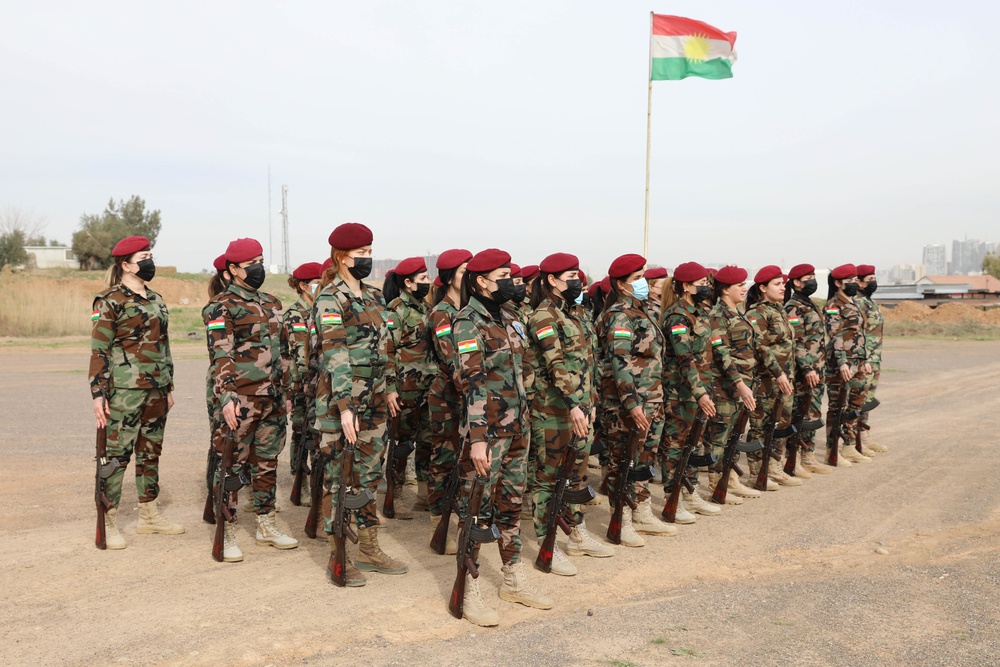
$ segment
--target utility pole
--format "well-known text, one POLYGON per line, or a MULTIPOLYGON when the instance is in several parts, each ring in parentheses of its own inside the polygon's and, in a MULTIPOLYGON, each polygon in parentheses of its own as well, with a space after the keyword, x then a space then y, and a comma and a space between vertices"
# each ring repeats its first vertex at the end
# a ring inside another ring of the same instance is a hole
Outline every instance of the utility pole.
POLYGON ((268 227, 269 235, 268 256, 268 260, 273 263, 274 262, 273 245, 272 216, 271 182, 271 175, 270 164, 268 164, 268 227))
POLYGON ((288 186, 282 184, 282 208, 281 212, 282 218, 282 234, 283 256, 283 262, 282 273, 291 273, 290 260, 289 237, 289 227, 287 203, 288 186))

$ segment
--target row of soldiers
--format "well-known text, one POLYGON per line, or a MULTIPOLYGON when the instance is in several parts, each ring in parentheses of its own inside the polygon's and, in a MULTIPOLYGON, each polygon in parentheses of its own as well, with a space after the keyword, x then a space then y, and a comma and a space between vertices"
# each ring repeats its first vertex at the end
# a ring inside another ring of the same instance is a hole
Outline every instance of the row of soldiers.
MULTIPOLYGON (((293 473, 308 454, 332 550, 339 517, 353 519, 359 544, 356 558, 328 576, 341 585, 363 586, 366 572, 402 575, 409 568, 381 548, 375 499, 384 477, 400 472, 399 453, 413 450, 418 488, 415 510, 427 509, 439 534, 455 508, 461 536, 439 550, 457 554, 463 592, 451 605, 478 626, 497 625, 498 616, 463 563, 477 563, 479 545, 462 526, 470 521, 495 537, 503 563, 499 598, 547 610, 555 603, 529 580, 521 555, 521 512, 534 521, 543 571, 571 577, 577 572, 576 556, 610 557, 615 549, 588 533, 583 502, 559 502, 563 486, 580 496, 597 465, 602 473, 594 485, 610 495, 616 524, 610 543, 641 548, 645 536, 677 534, 677 526, 720 513, 721 508, 832 470, 813 455, 825 389, 828 396, 827 444, 849 443, 828 460, 847 466, 886 449, 869 437, 865 407, 873 406, 881 352, 881 315, 874 301, 874 266, 842 265, 829 274, 827 300, 822 311, 810 296, 818 290, 814 266, 799 264, 785 274, 776 266, 763 267, 749 284, 747 271, 730 265, 713 273, 695 262, 682 263, 670 276, 633 254, 620 256, 588 291, 576 256, 558 252, 523 270, 503 250, 448 250, 438 256, 433 284, 423 258, 404 259, 387 277, 381 291, 369 284, 373 236, 366 226, 349 222, 332 231, 328 261, 299 266, 288 280, 299 296, 288 309, 261 289, 265 279, 262 247, 254 239, 237 239, 218 260, 204 316, 210 360, 207 395, 212 434, 209 483, 226 489, 227 516, 236 517, 236 488, 250 483, 257 543, 288 550, 299 543, 275 524, 276 470, 291 419, 293 473), (726 452, 738 441, 760 490, 741 482, 726 452), (654 469, 669 500, 659 514, 651 507, 654 469), (546 537, 558 524, 569 534, 565 547, 546 537), (341 507, 344 487, 369 501, 341 507), (778 459, 786 451, 790 461, 768 464, 764 439, 778 459), (228 445, 233 453, 229 470, 218 464, 228 445), (699 487, 699 465, 707 468, 707 487, 699 487), (831 413, 845 399, 846 417, 831 413), (390 424, 394 457, 386 456, 390 424)), ((108 424, 108 454, 126 464, 135 450, 141 532, 184 532, 156 510, 158 459, 172 382, 166 308, 147 284, 153 273, 148 241, 134 236, 115 246, 112 286, 95 300, 91 385, 99 427, 108 424)), ((123 465, 109 479, 108 547, 126 546, 115 525, 123 465)), ((225 523, 223 561, 242 561, 233 522, 225 523)))

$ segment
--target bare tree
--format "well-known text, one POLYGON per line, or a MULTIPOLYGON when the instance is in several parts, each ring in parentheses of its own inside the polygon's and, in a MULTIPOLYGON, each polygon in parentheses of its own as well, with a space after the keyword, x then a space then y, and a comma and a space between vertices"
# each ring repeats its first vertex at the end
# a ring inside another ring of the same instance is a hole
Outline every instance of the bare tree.
POLYGON ((11 234, 19 231, 25 239, 43 238, 42 233, 47 225, 47 217, 32 210, 26 210, 18 206, 6 205, 0 212, 0 234, 11 234))

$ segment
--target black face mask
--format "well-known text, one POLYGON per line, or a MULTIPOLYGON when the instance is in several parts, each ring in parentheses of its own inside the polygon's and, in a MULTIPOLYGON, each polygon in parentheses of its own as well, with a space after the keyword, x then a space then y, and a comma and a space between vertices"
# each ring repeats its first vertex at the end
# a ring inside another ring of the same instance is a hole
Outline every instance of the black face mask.
POLYGON ((502 278, 495 281, 497 289, 489 294, 495 303, 502 304, 516 298, 516 287, 512 278, 502 278))
POLYGON ((372 268, 372 258, 368 257, 355 257, 353 266, 349 267, 349 271, 352 276, 359 280, 362 280, 370 275, 372 268))
POLYGON ((857 295, 858 291, 858 287, 857 283, 844 283, 843 290, 844 294, 848 297, 853 297, 857 295))
POLYGON ((429 283, 418 283, 412 291, 413 296, 418 300, 423 300, 427 295, 429 293, 430 285, 429 283))
POLYGON ((876 292, 878 286, 876 279, 871 279, 861 291, 865 296, 870 297, 876 292))
POLYGON ((589 311, 592 307, 592 299, 589 294, 585 294, 582 301, 582 306, 589 311))
POLYGON ((571 279, 566 281, 566 288, 562 291, 562 295, 565 300, 571 304, 575 302, 582 292, 583 287, 581 279, 571 279))
POLYGON ((263 285, 266 276, 263 264, 252 264, 252 265, 245 267, 246 276, 243 281, 251 288, 255 290, 259 289, 263 285))
POLYGON ((692 296, 693 303, 700 303, 710 299, 712 290, 710 286, 704 285, 696 287, 696 292, 692 296))
POLYGON ((156 270, 154 260, 150 258, 151 259, 144 259, 136 263, 139 269, 136 274, 137 277, 142 280, 148 282, 154 278, 156 270))
POLYGON ((818 284, 816 279, 810 279, 803 282, 803 287, 799 292, 804 296, 808 297, 815 293, 818 288, 818 284))
POLYGON ((527 292, 526 285, 522 283, 519 285, 515 285, 515 294, 513 300, 517 302, 523 303, 527 297, 527 292))

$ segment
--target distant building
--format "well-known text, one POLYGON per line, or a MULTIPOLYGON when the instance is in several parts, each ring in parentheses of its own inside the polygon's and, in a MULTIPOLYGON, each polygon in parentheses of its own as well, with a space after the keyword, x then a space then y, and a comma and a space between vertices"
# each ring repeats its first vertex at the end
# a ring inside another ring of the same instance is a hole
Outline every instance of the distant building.
POLYGON ((75 269, 79 268, 79 263, 71 248, 63 246, 25 246, 24 249, 28 255, 27 268, 47 269, 56 268, 62 268, 75 269))
POLYGON ((888 281, 891 284, 910 284, 914 283, 924 275, 924 265, 916 264, 897 264, 892 267, 889 272, 888 281))
POLYGON ((981 272, 985 244, 977 239, 953 240, 951 274, 962 275, 977 274, 981 272))
POLYGON ((922 262, 924 272, 928 275, 948 275, 949 269, 946 253, 946 247, 942 244, 924 245, 922 262))

